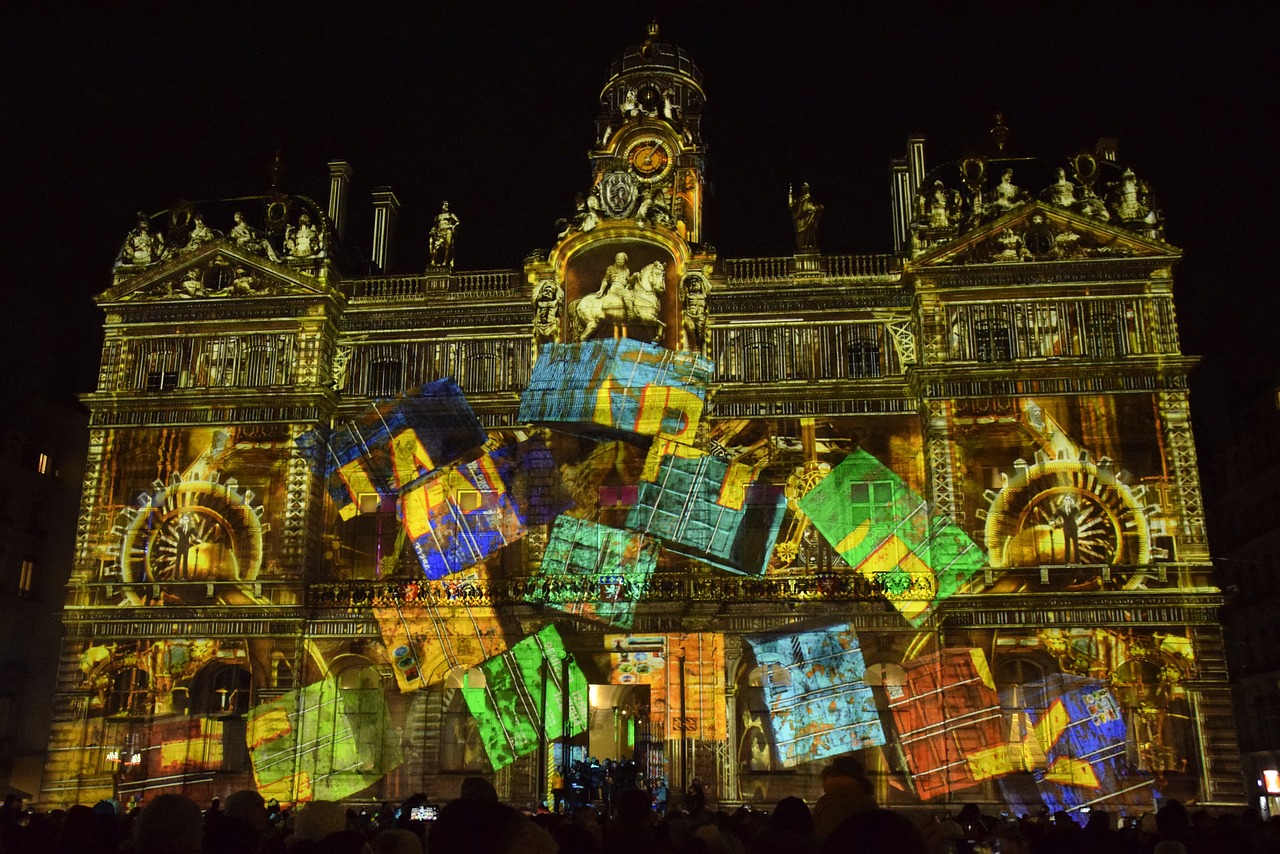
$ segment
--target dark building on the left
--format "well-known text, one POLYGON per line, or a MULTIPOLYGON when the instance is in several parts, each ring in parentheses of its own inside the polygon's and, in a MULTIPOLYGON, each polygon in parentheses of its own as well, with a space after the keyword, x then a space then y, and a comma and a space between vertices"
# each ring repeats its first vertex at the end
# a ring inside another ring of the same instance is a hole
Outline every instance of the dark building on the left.
POLYGON ((74 399, 49 393, 32 378, 0 392, 0 788, 27 797, 39 791, 47 752, 60 639, 64 587, 70 574, 87 436, 87 413, 74 399))

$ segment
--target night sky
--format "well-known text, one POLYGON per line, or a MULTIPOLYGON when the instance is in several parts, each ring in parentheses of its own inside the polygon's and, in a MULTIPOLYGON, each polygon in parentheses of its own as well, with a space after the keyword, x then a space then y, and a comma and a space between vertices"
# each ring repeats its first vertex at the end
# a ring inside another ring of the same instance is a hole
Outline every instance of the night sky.
POLYGON ((6 306, 0 332, 22 355, 18 370, 42 372, 52 387, 85 392, 94 384, 101 318, 90 297, 110 285, 110 266, 138 210, 156 213, 180 199, 195 201, 264 193, 273 152, 282 151, 285 190, 326 202, 328 160, 347 159, 355 172, 348 243, 368 251, 370 189, 390 184, 402 204, 396 272, 417 272, 425 262, 428 221, 445 198, 460 217, 458 269, 517 268, 529 250, 552 245, 555 220, 571 212, 574 193, 586 190, 598 97, 612 59, 656 18, 663 36, 691 52, 704 73, 708 100, 701 129, 710 151, 704 237, 725 257, 790 254, 794 244, 785 204, 788 184, 808 181, 827 208, 820 239, 825 253, 891 251, 888 166, 912 133, 924 133, 929 167, 987 149, 994 112, 1004 111, 1012 152, 1059 162, 1105 135, 1120 138, 1119 158, 1150 183, 1166 218, 1166 238, 1184 250, 1176 289, 1184 351, 1205 357, 1192 382, 1204 455, 1220 433, 1215 421, 1249 384, 1280 378, 1274 274, 1263 269, 1279 227, 1280 191, 1270 126, 1276 114, 1275 11, 1244 17, 1226 3, 1170 12, 1167 4, 850 4, 844 12, 790 2, 754 12, 748 4, 525 4, 517 11, 485 3, 369 4, 103 4, 58 18, 29 7, 9 15, 3 88, 8 249, 2 267, 6 306))

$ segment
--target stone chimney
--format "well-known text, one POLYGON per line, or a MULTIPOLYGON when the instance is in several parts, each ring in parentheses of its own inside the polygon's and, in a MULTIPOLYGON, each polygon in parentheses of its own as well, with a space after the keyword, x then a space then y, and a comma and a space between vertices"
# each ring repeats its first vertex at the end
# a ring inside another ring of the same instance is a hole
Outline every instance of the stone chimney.
POLYGON ((1114 163, 1117 159, 1119 142, 1117 137, 1104 137, 1099 138, 1095 146, 1095 156, 1102 161, 1114 163))
POLYGON ((386 273, 391 262, 393 232, 400 205, 391 188, 383 186, 374 188, 372 194, 374 217, 371 259, 380 272, 386 273))
POLYGON ((907 167, 909 183, 907 196, 909 201, 915 197, 923 183, 925 176, 925 157, 924 150, 925 138, 921 136, 910 136, 908 140, 908 146, 907 167))
POLYGON ((345 241, 348 202, 351 182, 354 173, 349 163, 341 160, 329 162, 330 188, 328 211, 328 215, 339 241, 345 241))
POLYGON ((910 176, 906 159, 893 159, 891 163, 891 187, 893 234, 895 252, 903 252, 909 244, 908 238, 912 212, 913 199, 909 191, 910 176))

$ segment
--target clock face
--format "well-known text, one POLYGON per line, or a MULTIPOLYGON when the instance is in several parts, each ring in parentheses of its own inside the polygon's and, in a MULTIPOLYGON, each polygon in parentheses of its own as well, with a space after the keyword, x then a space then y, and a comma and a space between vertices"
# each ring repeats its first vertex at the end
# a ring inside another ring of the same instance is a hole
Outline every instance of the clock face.
POLYGON ((671 166, 671 158, 664 143, 656 139, 644 139, 630 146, 627 153, 627 161, 640 179, 646 181, 655 181, 665 176, 671 166))

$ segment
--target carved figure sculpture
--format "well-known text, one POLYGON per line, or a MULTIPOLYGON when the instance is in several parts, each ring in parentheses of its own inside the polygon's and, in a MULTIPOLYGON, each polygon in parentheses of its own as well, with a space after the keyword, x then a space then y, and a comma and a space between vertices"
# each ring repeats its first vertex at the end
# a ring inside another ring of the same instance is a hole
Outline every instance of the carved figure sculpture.
POLYGON ((201 245, 212 241, 218 237, 218 234, 207 226, 201 213, 195 213, 193 227, 189 235, 188 241, 183 251, 190 251, 196 249, 201 245))
POLYGON ((452 266, 454 259, 454 233, 460 223, 459 218, 449 210, 448 201, 443 201, 440 213, 436 216, 428 237, 431 264, 437 266, 452 266))
POLYGON ((626 287, 631 273, 628 264, 628 257, 624 251, 616 254, 614 264, 607 267, 596 295, 602 299, 608 295, 610 291, 616 287, 622 288, 626 287))
POLYGON ((998 215, 1008 211, 1023 203, 1026 197, 1026 193, 1012 182, 1013 173, 1011 169, 1006 169, 1002 174, 1001 181, 990 194, 990 208, 998 215))
POLYGON ((533 297, 534 312, 533 329, 536 338, 540 341, 547 340, 558 341, 560 337, 560 311, 564 297, 564 291, 554 279, 547 279, 540 282, 534 290, 533 297))
POLYGON ((1157 218, 1152 208, 1145 186, 1140 185, 1132 169, 1126 169, 1122 174, 1121 182, 1113 186, 1109 199, 1111 208, 1120 220, 1126 222, 1142 222, 1155 225, 1157 218))
POLYGON ((706 306, 709 289, 709 284, 705 276, 698 274, 691 274, 684 277, 681 283, 680 294, 683 309, 682 322, 683 346, 687 349, 700 349, 704 346, 707 321, 707 311, 706 306))
POLYGON ((797 252, 801 254, 818 252, 818 230, 824 207, 812 200, 810 185, 805 181, 799 196, 794 196, 789 188, 788 200, 796 234, 797 252))
POLYGON ((935 180, 923 205, 922 219, 929 228, 947 228, 958 224, 961 200, 959 192, 954 190, 947 190, 940 180, 935 180))
POLYGON ((323 250, 323 238, 321 232, 311 224, 309 215, 304 212, 299 217, 298 224, 287 231, 284 244, 286 253, 291 257, 300 258, 307 258, 320 254, 323 250))
POLYGON ((164 257, 164 245, 160 235, 151 233, 149 223, 145 215, 139 211, 137 215, 137 225, 127 236, 119 257, 119 264, 142 266, 157 262, 164 257))
POLYGON ((640 189, 640 198, 636 212, 636 222, 638 226, 655 225, 670 227, 673 223, 673 218, 668 207, 653 197, 653 191, 651 187, 644 185, 640 189))
POLYGON ((239 247, 246 250, 260 255, 264 254, 273 261, 279 261, 279 257, 269 242, 259 236, 249 227, 241 211, 237 211, 233 213, 234 225, 228 234, 229 238, 239 247))
POLYGON ((1057 206, 1065 208, 1072 208, 1076 205, 1075 191, 1077 186, 1067 179, 1065 169, 1057 168, 1057 180, 1046 189, 1042 195, 1043 199, 1057 206))
POLYGON ((619 327, 631 322, 641 325, 656 326, 658 331, 653 340, 660 339, 665 330, 665 324, 660 318, 660 294, 665 290, 665 263, 654 261, 633 275, 626 266, 627 259, 625 253, 618 253, 613 264, 607 269, 600 290, 569 303, 569 311, 575 340, 586 340, 602 322, 612 322, 619 327))

